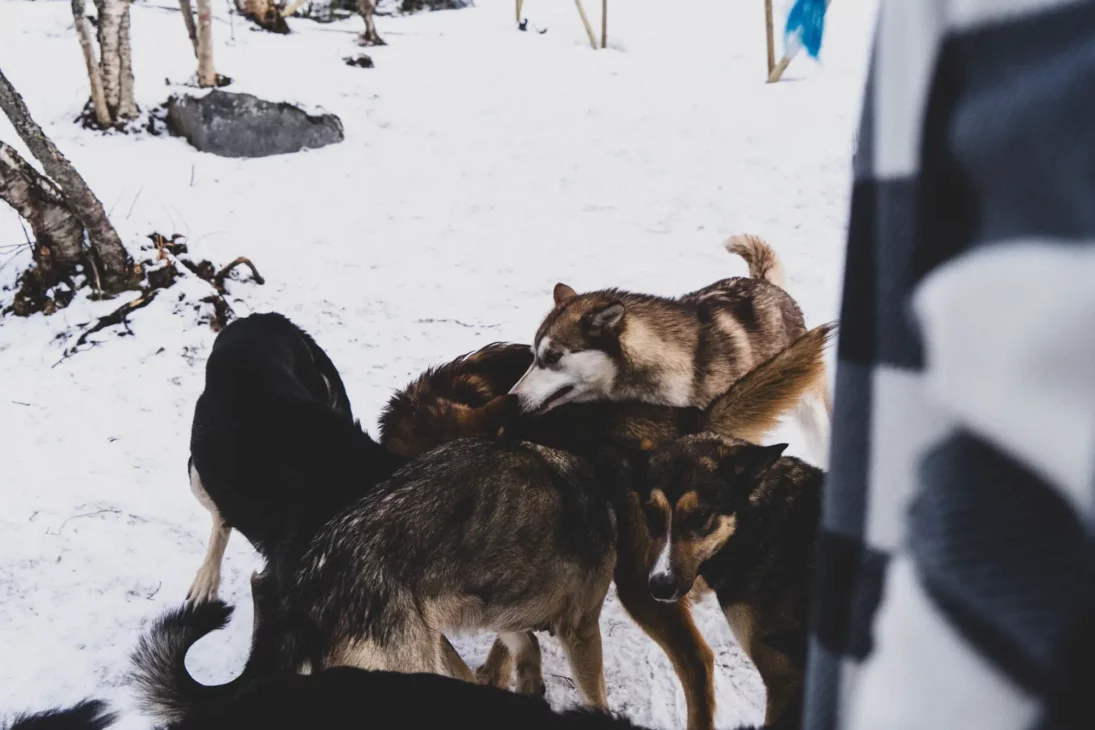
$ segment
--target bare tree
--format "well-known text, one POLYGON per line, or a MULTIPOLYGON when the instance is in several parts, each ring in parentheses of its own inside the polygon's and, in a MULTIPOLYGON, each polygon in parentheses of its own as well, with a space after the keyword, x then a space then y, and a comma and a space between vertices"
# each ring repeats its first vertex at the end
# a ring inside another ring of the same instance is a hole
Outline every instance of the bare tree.
MULTIPOLYGON (((37 180, 40 189, 48 191, 39 197, 47 201, 60 205, 60 199, 50 193, 59 190, 67 207, 86 231, 93 255, 90 262, 98 273, 101 290, 115 292, 125 289, 131 274, 131 261, 117 233, 111 224, 101 203, 74 168, 32 118, 23 99, 0 70, 0 108, 7 116, 20 137, 57 187, 49 187, 37 180)), ((9 170, 21 170, 25 178, 28 166, 9 163, 9 170)), ((69 247, 64 255, 72 255, 69 247)), ((51 219, 56 220, 56 212, 51 219)))
POLYGON ((212 34, 212 15, 211 0, 197 0, 198 14, 198 83, 200 87, 217 87, 217 76, 213 61, 212 34))
POLYGON ((130 0, 95 0, 98 11, 98 32, 99 54, 97 59, 86 14, 85 0, 70 0, 75 24, 87 68, 91 90, 91 104, 95 123, 101 128, 117 126, 138 116, 139 111, 134 99, 132 59, 130 37, 130 0))

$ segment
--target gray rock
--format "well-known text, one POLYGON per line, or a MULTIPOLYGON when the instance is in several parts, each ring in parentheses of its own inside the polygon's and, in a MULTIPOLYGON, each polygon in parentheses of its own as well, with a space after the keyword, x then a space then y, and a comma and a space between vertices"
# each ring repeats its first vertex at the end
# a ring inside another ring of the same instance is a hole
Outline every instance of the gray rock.
POLYGON ((343 141, 344 136, 342 123, 337 116, 329 114, 315 116, 287 103, 269 102, 248 94, 227 92, 217 89, 201 97, 173 96, 167 103, 166 124, 171 133, 182 137, 199 150, 225 157, 259 157, 296 152, 303 149, 316 148, 343 141))
POLYGON ((425 10, 435 11, 437 10, 460 9, 474 6, 474 0, 401 0, 400 9, 403 13, 413 13, 425 10))

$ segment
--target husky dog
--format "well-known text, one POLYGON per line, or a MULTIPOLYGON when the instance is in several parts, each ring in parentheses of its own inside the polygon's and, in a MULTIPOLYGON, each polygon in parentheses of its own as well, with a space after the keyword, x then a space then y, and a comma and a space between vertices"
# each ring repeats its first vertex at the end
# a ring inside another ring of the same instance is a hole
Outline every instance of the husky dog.
POLYGON ((10 724, 0 726, 9 730, 104 730, 114 724, 117 718, 114 714, 108 712, 106 704, 102 701, 89 699, 67 708, 49 710, 31 714, 16 715, 10 724))
MULTIPOLYGON (((823 325, 804 334, 785 349, 748 372, 705 409, 670 407, 632 401, 569 403, 540 416, 498 407, 499 398, 490 399, 491 417, 469 416, 447 404, 458 397, 447 385, 458 377, 462 362, 487 362, 501 351, 494 346, 431 371, 393 398, 386 410, 384 428, 398 429, 404 442, 418 444, 422 449, 437 445, 441 434, 460 434, 460 423, 491 424, 490 429, 500 428, 506 437, 529 441, 594 460, 607 448, 647 450, 672 442, 680 436, 707 431, 759 441, 777 425, 779 418, 822 381, 825 375, 823 353, 836 325, 823 325), (459 413, 440 428, 431 419, 459 413), (429 382, 430 373, 445 373, 436 383, 429 382), (436 400, 445 400, 441 407, 433 405, 436 400)), ((618 555, 614 575, 621 603, 633 618, 668 653, 683 684, 689 708, 689 729, 712 728, 714 716, 713 654, 695 628, 686 600, 668 604, 655 601, 648 590, 648 575, 657 554, 646 529, 641 503, 624 489, 617 492, 615 508, 619 524, 618 555)), ((503 643, 496 642, 479 674, 480 681, 503 687, 509 686, 512 659, 503 643)), ((542 687, 537 651, 533 661, 517 662, 517 689, 542 687)), ((478 404, 498 393, 498 388, 479 396, 478 404)), ((530 634, 526 646, 534 647, 535 637, 530 634)), ((515 355, 521 346, 510 346, 515 355)))
POLYGON ((229 324, 216 338, 206 368, 206 387, 197 401, 191 435, 191 455, 188 465, 192 491, 212 515, 213 528, 205 558, 187 597, 198 602, 216 597, 224 551, 232 528, 237 529, 268 559, 284 541, 296 535, 307 538, 316 527, 362 493, 364 486, 384 480, 403 462, 374 442, 355 422, 342 380, 330 359, 306 333, 279 313, 255 314, 229 324))
MULTIPOLYGON (((412 730, 439 730, 464 720, 483 730, 642 730, 627 720, 607 713, 573 710, 557 713, 540 700, 431 674, 407 674, 342 667, 326 669, 309 674, 285 674, 233 681, 221 686, 205 686, 192 679, 185 666, 186 651, 203 636, 226 625, 233 609, 218 600, 201 605, 190 605, 164 613, 141 640, 133 658, 138 697, 144 710, 167 724, 165 730, 236 730, 250 726, 267 730, 356 730, 382 721, 412 730)), ((256 625, 264 621, 256 599, 256 625)), ((786 724, 777 730, 790 730, 798 726, 786 724)))
POLYGON ((805 331, 802 314, 795 302, 783 289, 782 268, 772 248, 755 236, 736 236, 727 243, 728 250, 741 256, 749 265, 751 278, 731 277, 674 300, 613 289, 579 294, 563 283, 554 288, 554 308, 541 325, 534 338, 534 363, 512 389, 528 412, 543 412, 570 402, 602 400, 634 400, 679 407, 704 407, 756 364, 782 350, 805 331))
POLYGON ((685 437, 655 452, 636 483, 657 557, 649 574, 649 593, 660 602, 675 602, 687 596, 698 579, 715 593, 731 629, 760 672, 767 689, 766 722, 777 722, 788 707, 800 702, 806 650, 810 591, 820 518, 824 472, 798 459, 781 456, 786 444, 759 446, 748 442, 707 434, 685 437))

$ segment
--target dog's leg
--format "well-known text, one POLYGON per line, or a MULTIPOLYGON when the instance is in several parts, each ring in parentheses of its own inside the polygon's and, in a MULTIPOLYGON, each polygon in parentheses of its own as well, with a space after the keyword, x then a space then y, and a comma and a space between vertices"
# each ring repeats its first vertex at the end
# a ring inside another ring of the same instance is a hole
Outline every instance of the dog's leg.
POLYGON ((781 716, 802 685, 803 672, 787 655, 765 643, 759 631, 757 614, 750 605, 738 603, 727 606, 724 611, 733 634, 753 662, 761 676, 766 688, 766 708, 765 725, 771 725, 781 716))
POLYGON ((196 468, 191 463, 190 470, 191 489, 198 501, 210 512, 212 519, 212 529, 205 557, 192 583, 186 599, 198 604, 216 599, 220 582, 220 570, 227 543, 232 529, 225 523, 215 505, 204 488, 196 468))
POLYGON ((479 683, 502 689, 508 689, 512 678, 513 658, 501 636, 497 636, 484 663, 476 672, 476 676, 479 683))
POLYGON ((515 692, 539 696, 543 696, 546 691, 542 673, 542 657, 540 645, 535 635, 531 632, 500 633, 499 638, 503 641, 508 649, 508 653, 512 656, 516 669, 516 679, 515 692))
POLYGON ((472 683, 476 683, 476 676, 468 666, 446 637, 442 634, 441 639, 441 647, 442 655, 448 675, 457 679, 472 683))
POLYGON ((601 711, 608 711, 608 706, 603 663, 602 644, 599 624, 600 604, 595 609, 583 616, 576 627, 559 627, 557 632, 564 646, 574 679, 584 704, 601 711))
POLYGON ((617 574, 617 595, 625 610, 639 625, 667 654, 682 685, 686 699, 688 714, 687 730, 713 730, 716 705, 714 686, 714 658, 713 653, 694 624, 687 599, 672 603, 662 603, 654 600, 646 588, 617 574))

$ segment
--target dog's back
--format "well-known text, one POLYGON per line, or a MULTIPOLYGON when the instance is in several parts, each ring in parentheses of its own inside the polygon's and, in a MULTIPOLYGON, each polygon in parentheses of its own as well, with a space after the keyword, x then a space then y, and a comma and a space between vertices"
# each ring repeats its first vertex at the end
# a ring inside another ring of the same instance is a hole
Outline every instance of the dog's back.
POLYGON ((217 338, 207 364, 205 389, 197 401, 191 437, 192 465, 200 479, 200 486, 228 526, 239 530, 262 554, 269 555, 273 542, 283 538, 288 519, 299 528, 311 516, 320 521, 359 494, 364 487, 386 477, 399 463, 364 434, 354 421, 341 378, 329 359, 310 337, 280 314, 259 314, 231 323, 217 338))

